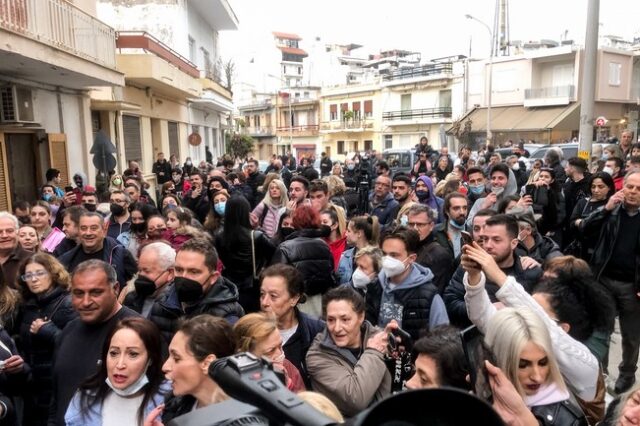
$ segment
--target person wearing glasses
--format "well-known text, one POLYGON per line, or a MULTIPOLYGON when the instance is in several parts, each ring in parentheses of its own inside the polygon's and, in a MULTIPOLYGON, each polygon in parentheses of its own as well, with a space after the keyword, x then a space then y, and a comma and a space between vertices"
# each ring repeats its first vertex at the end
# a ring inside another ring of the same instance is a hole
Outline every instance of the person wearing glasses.
POLYGON ((47 420, 52 391, 51 373, 53 352, 56 338, 69 322, 77 317, 77 313, 73 309, 69 293, 70 277, 64 266, 51 255, 44 253, 36 253, 24 261, 19 268, 18 288, 21 294, 23 302, 21 306, 19 317, 20 350, 25 362, 31 366, 33 379, 30 383, 30 388, 24 395, 31 395, 25 399, 25 424, 44 424, 47 420))
POLYGON ((436 212, 427 206, 422 204, 414 204, 407 212, 407 216, 408 220, 407 225, 410 229, 414 229, 418 234, 420 239, 417 251, 416 263, 428 268, 433 272, 434 276, 433 282, 441 295, 454 271, 454 258, 452 254, 437 241, 433 232, 436 221, 436 212))

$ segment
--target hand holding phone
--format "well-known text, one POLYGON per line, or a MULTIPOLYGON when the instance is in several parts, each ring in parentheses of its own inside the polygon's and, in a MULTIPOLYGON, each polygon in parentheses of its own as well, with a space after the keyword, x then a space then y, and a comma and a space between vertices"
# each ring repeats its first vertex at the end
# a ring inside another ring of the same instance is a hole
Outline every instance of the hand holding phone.
POLYGON ((460 332, 460 334, 471 381, 471 387, 476 396, 490 403, 494 400, 485 363, 485 359, 495 365, 494 357, 489 348, 484 343, 484 338, 475 325, 460 332))

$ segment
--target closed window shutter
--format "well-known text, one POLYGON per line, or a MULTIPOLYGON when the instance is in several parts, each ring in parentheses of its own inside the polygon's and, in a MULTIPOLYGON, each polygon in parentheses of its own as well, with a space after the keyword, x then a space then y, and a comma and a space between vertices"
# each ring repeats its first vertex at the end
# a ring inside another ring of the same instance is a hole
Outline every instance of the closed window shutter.
POLYGON ((337 104, 331 104, 330 107, 330 113, 337 113, 337 104))
POLYGON ((12 211, 11 198, 9 192, 9 182, 8 167, 7 167, 5 143, 1 133, 0 135, 0 211, 12 211))
POLYGON ((364 103, 364 112, 367 113, 372 113, 372 100, 365 100, 364 103))
POLYGON ((67 142, 65 134, 53 133, 48 134, 50 164, 51 168, 60 170, 61 186, 66 186, 69 182, 69 173, 67 151, 67 142))
POLYGON ((168 122, 168 135, 169 139, 170 155, 175 154, 178 159, 180 159, 179 144, 178 127, 178 123, 174 122, 168 122))
POLYGON ((360 111, 361 102, 353 102, 352 105, 352 110, 355 111, 360 111))
POLYGON ((341 112, 345 112, 348 111, 348 103, 342 103, 341 106, 341 112))
POLYGON ((123 132, 125 147, 125 158, 127 162, 132 161, 140 162, 142 159, 141 138, 140 129, 140 118, 135 116, 123 115, 123 132))

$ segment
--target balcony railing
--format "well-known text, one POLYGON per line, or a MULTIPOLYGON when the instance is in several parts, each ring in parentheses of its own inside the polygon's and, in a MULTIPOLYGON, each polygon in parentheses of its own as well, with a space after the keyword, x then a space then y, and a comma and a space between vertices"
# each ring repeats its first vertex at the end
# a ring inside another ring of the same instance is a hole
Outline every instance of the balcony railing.
POLYGON ((244 133, 248 134, 252 136, 269 136, 274 134, 274 128, 270 126, 257 126, 253 127, 248 127, 244 128, 244 133))
POLYGON ((319 125, 300 125, 298 126, 289 126, 277 127, 277 132, 282 133, 291 133, 295 136, 296 135, 300 135, 298 136, 317 134, 319 129, 319 125))
POLYGON ((349 119, 337 121, 322 122, 321 126, 321 130, 361 130, 373 128, 373 119, 363 118, 365 119, 349 119))
POLYGON ((575 94, 575 85, 565 85, 563 86, 557 86, 537 88, 531 88, 525 90, 525 99, 557 98, 574 98, 575 94))
POLYGON ((438 107, 440 108, 417 109, 383 112, 383 120, 404 120, 427 119, 448 118, 452 117, 452 107, 438 107))
POLYGON ((116 68, 115 49, 115 30, 65 0, 0 0, 0 28, 16 33, 58 49, 109 68, 116 68))
POLYGON ((143 31, 119 31, 116 44, 117 48, 123 48, 142 49, 158 56, 192 77, 196 78, 200 78, 200 72, 194 64, 150 34, 143 31))
POLYGON ((450 63, 445 63, 441 64, 434 64, 408 68, 399 69, 383 76, 383 81, 390 81, 407 79, 444 74, 452 74, 453 65, 450 63))

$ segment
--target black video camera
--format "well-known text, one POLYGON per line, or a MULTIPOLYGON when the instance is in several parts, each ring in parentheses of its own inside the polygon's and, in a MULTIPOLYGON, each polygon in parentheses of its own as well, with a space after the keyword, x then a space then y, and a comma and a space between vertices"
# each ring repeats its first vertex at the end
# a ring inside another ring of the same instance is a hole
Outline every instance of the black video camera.
POLYGON ((391 392, 395 393, 403 391, 405 382, 411 378, 415 372, 415 368, 412 361, 411 352, 413 348, 413 341, 410 335, 404 330, 400 328, 393 329, 388 337, 388 351, 389 355, 386 358, 386 364, 392 376, 392 387, 391 392))

